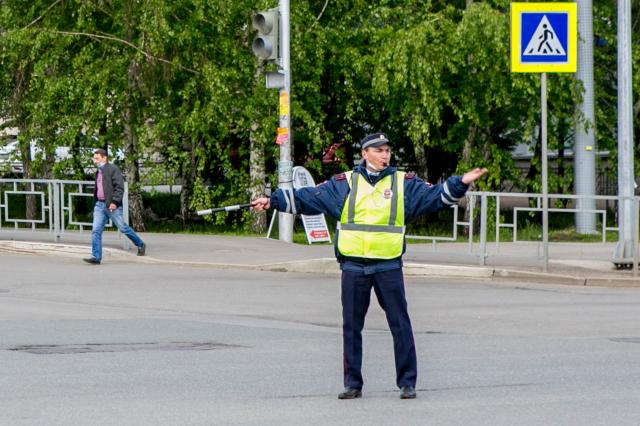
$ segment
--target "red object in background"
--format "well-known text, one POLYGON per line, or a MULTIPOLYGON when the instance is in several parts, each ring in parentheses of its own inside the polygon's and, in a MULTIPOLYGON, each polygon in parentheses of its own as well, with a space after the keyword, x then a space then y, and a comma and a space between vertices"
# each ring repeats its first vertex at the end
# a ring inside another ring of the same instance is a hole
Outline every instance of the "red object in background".
POLYGON ((310 236, 315 239, 320 238, 326 238, 329 236, 328 231, 324 230, 314 230, 310 232, 310 236))
POLYGON ((325 164, 330 164, 339 161, 339 159, 336 159, 335 156, 337 150, 342 144, 342 142, 338 142, 340 143, 335 143, 331 145, 328 149, 323 152, 322 157, 322 163, 325 164))

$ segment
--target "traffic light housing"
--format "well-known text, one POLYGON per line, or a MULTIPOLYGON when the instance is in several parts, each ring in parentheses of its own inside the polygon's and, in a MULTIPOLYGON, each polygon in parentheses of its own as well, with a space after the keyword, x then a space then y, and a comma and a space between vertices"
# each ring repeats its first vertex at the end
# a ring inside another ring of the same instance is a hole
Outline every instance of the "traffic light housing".
POLYGON ((253 29, 258 31, 258 36, 253 40, 252 47, 253 53, 258 57, 264 60, 277 60, 279 53, 279 9, 275 8, 269 10, 256 13, 253 17, 252 22, 253 29))

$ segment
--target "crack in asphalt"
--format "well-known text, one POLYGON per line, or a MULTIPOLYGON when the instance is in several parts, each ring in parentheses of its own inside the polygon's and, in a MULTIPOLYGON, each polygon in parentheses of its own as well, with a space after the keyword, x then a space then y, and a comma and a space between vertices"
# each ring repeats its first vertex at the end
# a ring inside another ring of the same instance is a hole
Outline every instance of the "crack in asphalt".
POLYGON ((62 344, 58 345, 54 344, 44 345, 20 345, 3 349, 8 351, 23 352, 40 355, 49 355, 91 353, 114 352, 155 351, 204 351, 222 349, 251 348, 248 346, 215 342, 147 342, 143 343, 99 343, 77 344, 62 344))

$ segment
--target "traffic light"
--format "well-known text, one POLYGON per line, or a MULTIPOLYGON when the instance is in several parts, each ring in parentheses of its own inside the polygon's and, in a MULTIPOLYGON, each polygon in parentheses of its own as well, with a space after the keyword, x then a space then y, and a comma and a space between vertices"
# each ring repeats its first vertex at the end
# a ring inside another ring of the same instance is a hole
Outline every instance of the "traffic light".
POLYGON ((256 13, 252 18, 253 29, 258 31, 258 35, 254 40, 252 44, 253 53, 258 57, 265 60, 278 60, 279 32, 279 9, 275 8, 269 10, 256 13))

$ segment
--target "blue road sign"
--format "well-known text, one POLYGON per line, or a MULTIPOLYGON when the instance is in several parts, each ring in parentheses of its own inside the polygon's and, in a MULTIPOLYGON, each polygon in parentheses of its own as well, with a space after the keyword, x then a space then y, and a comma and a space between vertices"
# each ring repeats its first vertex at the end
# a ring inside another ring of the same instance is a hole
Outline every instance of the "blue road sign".
POLYGON ((575 72, 577 61, 577 11, 575 3, 512 3, 511 65, 514 72, 575 72))
POLYGON ((564 13, 522 13, 521 18, 522 22, 521 27, 521 60, 524 63, 566 63, 568 60, 568 14, 564 13))

